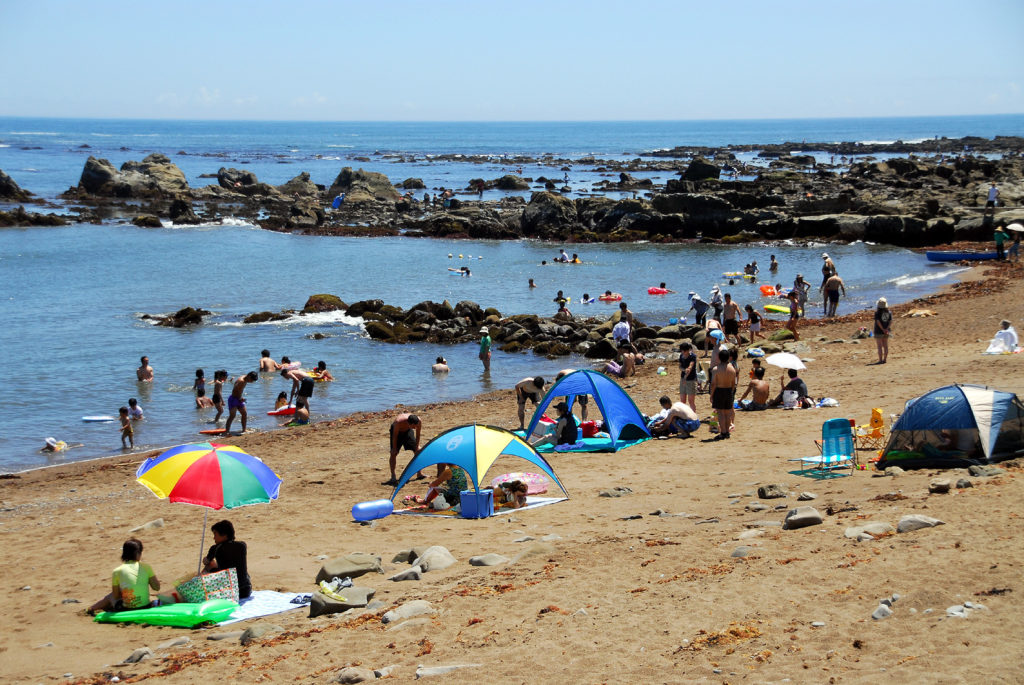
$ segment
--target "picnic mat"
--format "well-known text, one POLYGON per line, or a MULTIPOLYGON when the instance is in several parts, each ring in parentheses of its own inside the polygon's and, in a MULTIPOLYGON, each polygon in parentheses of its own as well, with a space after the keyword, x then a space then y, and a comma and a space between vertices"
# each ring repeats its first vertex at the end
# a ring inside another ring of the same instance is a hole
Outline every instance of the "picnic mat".
POLYGON ((284 593, 268 590, 254 590, 250 597, 240 600, 239 605, 227 620, 223 621, 218 624, 222 626, 241 621, 275 614, 296 609, 303 609, 308 608, 308 602, 301 604, 295 604, 290 601, 302 593, 284 593))
MULTIPOLYGON (((499 515, 510 512, 517 512, 544 506, 567 500, 569 498, 563 497, 543 497, 527 496, 526 506, 515 509, 508 507, 500 507, 495 510, 495 515, 499 515)), ((420 505, 419 506, 393 511, 394 514, 421 516, 456 517, 460 515, 452 510, 435 511, 426 506, 420 505)))
POLYGON ((554 446, 549 443, 536 448, 538 452, 542 453, 585 452, 610 452, 627 448, 641 443, 651 438, 645 436, 639 439, 633 440, 623 440, 621 439, 616 442, 616 448, 613 448, 611 439, 608 437, 597 437, 583 438, 572 446, 568 448, 564 446, 554 446))

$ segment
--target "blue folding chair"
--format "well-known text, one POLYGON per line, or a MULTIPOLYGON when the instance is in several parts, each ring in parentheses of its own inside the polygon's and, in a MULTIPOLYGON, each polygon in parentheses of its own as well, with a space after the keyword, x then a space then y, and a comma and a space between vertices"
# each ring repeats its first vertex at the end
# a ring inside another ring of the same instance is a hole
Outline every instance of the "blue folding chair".
POLYGON ((791 461, 799 461, 805 467, 794 472, 798 474, 814 477, 826 478, 851 474, 838 473, 844 469, 849 468, 851 472, 857 467, 857 460, 854 433, 848 418, 835 418, 824 422, 822 428, 821 454, 813 456, 791 459, 791 461))

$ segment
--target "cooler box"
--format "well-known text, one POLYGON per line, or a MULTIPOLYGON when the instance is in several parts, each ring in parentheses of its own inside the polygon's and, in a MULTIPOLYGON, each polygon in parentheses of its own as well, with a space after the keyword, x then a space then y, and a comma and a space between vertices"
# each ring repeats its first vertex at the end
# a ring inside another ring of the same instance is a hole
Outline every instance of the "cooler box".
POLYGON ((465 518, 484 518, 492 516, 494 512, 493 490, 489 489, 485 489, 478 492, 471 490, 461 491, 460 495, 461 509, 460 515, 465 518))

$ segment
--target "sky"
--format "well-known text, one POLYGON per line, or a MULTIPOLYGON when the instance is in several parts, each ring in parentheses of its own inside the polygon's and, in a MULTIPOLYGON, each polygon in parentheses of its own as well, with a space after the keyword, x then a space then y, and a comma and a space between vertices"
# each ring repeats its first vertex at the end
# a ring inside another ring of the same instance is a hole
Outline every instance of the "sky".
POLYGON ((1024 113, 1024 0, 765 0, 579 1, 539 0, 327 1, 141 0, 0 0, 0 62, 6 66, 0 85, 0 116, 311 121, 545 121, 747 119, 1024 113))

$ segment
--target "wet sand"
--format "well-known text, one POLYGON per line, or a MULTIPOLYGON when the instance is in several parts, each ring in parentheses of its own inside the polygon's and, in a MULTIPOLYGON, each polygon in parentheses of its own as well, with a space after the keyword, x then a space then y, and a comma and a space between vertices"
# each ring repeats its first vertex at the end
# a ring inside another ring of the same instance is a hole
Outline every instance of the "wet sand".
MULTIPOLYGON (((962 284, 926 300, 897 308, 889 364, 877 367, 874 339, 849 342, 869 313, 802 327, 809 370, 803 373, 812 395, 838 398, 840 408, 739 414, 732 440, 711 443, 705 426, 690 440, 655 440, 619 453, 557 455, 550 461, 572 497, 568 502, 479 521, 392 516, 364 526, 350 520, 353 503, 389 496, 386 439, 390 418, 407 407, 228 440, 263 458, 284 480, 279 501, 225 512, 249 547, 249 567, 255 588, 310 593, 322 558, 363 551, 383 557, 385 572, 357 579, 390 608, 414 599, 428 599, 440 612, 422 625, 389 631, 377 619, 308 618, 304 609, 218 630, 102 626, 77 613, 104 594, 129 529, 161 517, 165 526, 137 533, 146 544, 145 558, 165 584, 195 568, 203 517, 200 508, 160 501, 133 480, 141 454, 37 470, 0 480, 0 538, 3 542, 0 680, 44 682, 70 674, 84 682, 109 682, 110 675, 163 678, 168 681, 324 682, 347 664, 376 669, 394 665, 392 681, 412 681, 418 665, 481 664, 443 676, 447 682, 697 682, 929 682, 1020 682, 1024 677, 1024 586, 1020 581, 1024 552, 1019 545, 1024 477, 1016 464, 996 478, 969 477, 975 487, 929 496, 928 483, 936 477, 959 479, 967 472, 925 470, 889 477, 867 470, 824 481, 791 474, 790 458, 814 454, 822 420, 847 416, 866 424, 872 407, 898 413, 907 399, 952 382, 980 383, 1024 395, 1024 356, 981 356, 1003 317, 1022 327, 1024 292, 1020 268, 981 266, 961 275, 962 284), (403 548, 443 544, 460 561, 409 583, 386 579, 409 566, 390 562, 403 548), (847 527, 874 520, 893 524, 909 513, 939 517, 945 525, 858 543, 843 536, 847 527), (286 631, 248 646, 205 639, 211 634, 262 623, 278 625, 286 631), (787 510, 807 503, 824 515, 823 524, 797 530, 779 529, 787 510), (470 567, 468 557, 490 552, 521 558, 514 565, 470 567), (759 501, 757 485, 785 482, 789 497, 759 501), (966 618, 946 618, 946 608, 968 601, 986 605, 966 618), (871 620, 880 599, 900 594, 891 618, 871 620), (156 657, 138 664, 116 665, 142 645, 154 648, 156 657), (619 498, 599 497, 599 491, 620 485, 634 492, 619 498), (902 318, 911 307, 934 310, 936 317, 902 318), (191 638, 185 646, 157 649, 158 645, 181 635, 191 638), (730 556, 741 545, 752 547, 746 557, 730 556), (814 492, 816 500, 796 502, 800 492, 814 492), (770 507, 762 512, 746 509, 757 501, 770 507)), ((515 403, 508 389, 467 401, 415 407, 424 420, 424 438, 467 421, 515 427, 515 403)), ((650 362, 624 384, 643 412, 654 413, 659 395, 677 393, 677 369, 662 378, 650 362)), ((523 462, 499 461, 489 475, 523 469, 523 462)), ((708 397, 698 398, 699 415, 710 415, 708 397)), ((778 374, 771 372, 772 393, 778 392, 778 374)), ((400 494, 419 492, 413 483, 400 494)))

